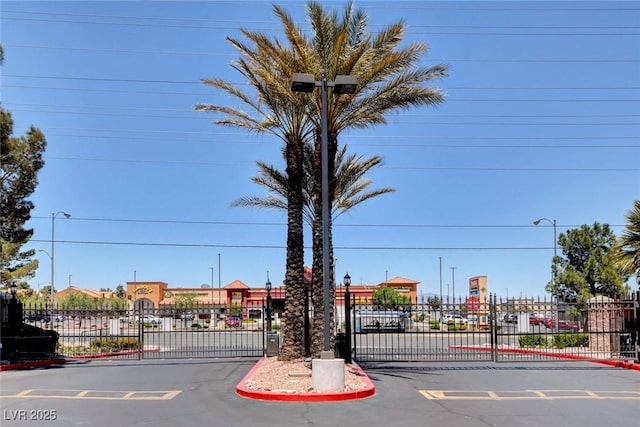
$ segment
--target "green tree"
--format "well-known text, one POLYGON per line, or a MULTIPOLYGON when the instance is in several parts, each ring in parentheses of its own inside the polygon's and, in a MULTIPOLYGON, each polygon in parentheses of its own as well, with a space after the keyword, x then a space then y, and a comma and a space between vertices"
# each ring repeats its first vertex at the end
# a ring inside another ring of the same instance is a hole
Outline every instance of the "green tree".
POLYGON ((382 286, 374 291, 373 298, 374 307, 378 309, 395 310, 403 309, 411 304, 409 297, 399 294, 396 289, 386 286, 382 286))
MULTIPOLYGON (((15 281, 20 281, 34 276, 39 262, 31 258, 35 255, 35 250, 22 250, 23 245, 28 242, 33 234, 33 229, 24 228, 25 223, 30 219, 34 204, 27 199, 34 191, 37 185, 37 174, 44 164, 42 156, 46 146, 46 141, 42 132, 33 126, 30 127, 25 136, 13 137, 13 122, 11 114, 0 106, 0 219, 0 286, 5 288, 15 281)), ((0 44, 0 66, 4 59, 4 51, 0 44)))
POLYGON ((96 310, 98 307, 98 302, 90 296, 83 293, 77 292, 71 292, 65 297, 60 299, 58 303, 58 307, 63 310, 76 310, 85 311, 96 310))
POLYGON ((46 146, 45 136, 36 128, 31 126, 24 137, 12 137, 13 129, 13 121, 10 113, 0 107, 0 216, 2 220, 0 224, 0 244, 1 248, 0 267, 0 282, 3 287, 9 286, 11 281, 33 277, 39 261, 31 258, 35 255, 35 250, 22 250, 22 246, 28 242, 33 234, 33 229, 28 229, 23 226, 30 218, 34 205, 28 198, 33 192, 37 185, 37 174, 44 164, 42 156, 46 146))
POLYGON ((633 209, 626 214, 626 227, 622 234, 618 239, 615 246, 616 264, 623 274, 640 276, 640 200, 635 200, 633 209))
POLYGON ((121 299, 125 299, 126 297, 126 291, 123 286, 124 285, 118 285, 115 292, 116 296, 121 299))
POLYGON ((187 293, 175 294, 175 307, 181 309, 185 309, 194 308, 196 301, 197 297, 195 294, 187 293))
POLYGON ((428 304, 431 308, 432 310, 436 311, 441 309, 442 305, 440 298, 437 296, 429 296, 427 300, 428 304))
POLYGON ((558 244, 562 250, 562 255, 554 258, 552 267, 555 274, 555 280, 547 284, 546 290, 560 300, 568 302, 578 302, 582 303, 587 299, 596 295, 614 296, 625 292, 625 279, 622 273, 615 265, 612 248, 615 242, 615 236, 608 225, 595 222, 592 226, 583 225, 578 229, 573 229, 559 235, 558 244))
POLYGON ((116 296, 112 296, 111 298, 105 299, 101 302, 100 306, 105 310, 120 311, 125 311, 128 307, 126 299, 120 298, 116 296))

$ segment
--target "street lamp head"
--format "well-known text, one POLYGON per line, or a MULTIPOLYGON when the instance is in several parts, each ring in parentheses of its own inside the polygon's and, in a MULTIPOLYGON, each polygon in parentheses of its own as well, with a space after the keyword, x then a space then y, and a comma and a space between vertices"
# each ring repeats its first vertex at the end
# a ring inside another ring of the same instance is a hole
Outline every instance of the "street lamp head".
POLYGON ((333 92, 335 94, 351 94, 355 92, 357 88, 358 81, 356 77, 348 75, 337 75, 335 78, 333 92))
POLYGON ((312 74, 304 73, 294 73, 292 78, 291 89, 294 92, 299 92, 308 93, 312 92, 315 88, 315 79, 312 74))
POLYGON ((14 298, 16 297, 18 287, 16 283, 14 282, 12 282, 10 286, 10 291, 14 298))
POLYGON ((542 219, 538 219, 538 220, 533 221, 533 224, 537 226, 538 225, 540 224, 541 220, 542 219))
POLYGON ((351 284, 351 279, 348 273, 344 276, 343 281, 344 285, 347 287, 349 287, 351 284))
POLYGON ((272 289, 272 283, 268 280, 265 285, 265 290, 266 288, 267 293, 270 293, 272 289))

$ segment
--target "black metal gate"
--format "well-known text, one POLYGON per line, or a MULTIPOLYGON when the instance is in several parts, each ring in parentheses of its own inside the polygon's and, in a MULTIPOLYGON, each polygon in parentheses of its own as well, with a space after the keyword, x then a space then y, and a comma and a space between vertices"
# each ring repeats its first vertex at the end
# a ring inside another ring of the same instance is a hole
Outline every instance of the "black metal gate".
POLYGON ((385 361, 435 361, 452 362, 461 361, 530 362, 568 360, 638 360, 638 346, 640 306, 640 297, 637 293, 625 298, 596 297, 584 304, 566 303, 550 299, 519 298, 501 299, 492 294, 486 303, 469 304, 469 300, 429 305, 413 304, 400 307, 384 308, 353 303, 351 314, 353 359, 360 362, 385 361))
MULTIPOLYGON (((216 311, 194 305, 187 307, 164 307, 161 311, 111 310, 79 310, 59 308, 52 310, 46 306, 28 306, 24 308, 24 322, 40 328, 54 330, 59 334, 57 354, 61 356, 82 359, 98 358, 139 359, 257 357, 263 356, 266 343, 265 302, 261 300, 216 311)), ((273 327, 278 330, 279 321, 273 327)))

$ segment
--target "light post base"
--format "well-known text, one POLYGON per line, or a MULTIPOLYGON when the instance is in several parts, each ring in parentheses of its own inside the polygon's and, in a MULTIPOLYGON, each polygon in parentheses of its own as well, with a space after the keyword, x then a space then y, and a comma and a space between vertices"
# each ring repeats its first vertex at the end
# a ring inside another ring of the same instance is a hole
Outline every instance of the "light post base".
POLYGON ((320 359, 312 359, 312 384, 314 391, 321 393, 334 392, 343 392, 345 387, 344 360, 335 358, 332 352, 322 352, 320 359), (331 358, 324 358, 325 354, 331 358))

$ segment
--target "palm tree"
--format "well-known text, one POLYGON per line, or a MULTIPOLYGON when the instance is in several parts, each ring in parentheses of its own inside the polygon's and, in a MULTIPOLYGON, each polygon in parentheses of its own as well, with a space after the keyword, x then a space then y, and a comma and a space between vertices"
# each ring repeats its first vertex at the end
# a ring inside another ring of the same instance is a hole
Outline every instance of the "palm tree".
POLYGON ((298 359, 302 348, 304 273, 303 210, 304 203, 303 194, 304 159, 303 142, 309 138, 310 126, 304 102, 293 96, 288 85, 294 69, 308 67, 306 44, 295 29, 294 23, 284 10, 274 5, 274 11, 283 23, 290 49, 285 48, 278 42, 272 42, 263 34, 242 30, 242 35, 254 45, 250 46, 238 40, 227 37, 228 41, 240 52, 240 58, 232 66, 247 79, 255 94, 246 93, 220 78, 202 79, 204 83, 225 92, 253 110, 255 117, 238 108, 201 103, 194 108, 198 111, 208 111, 223 114, 213 123, 247 129, 252 132, 273 134, 283 141, 283 150, 286 161, 287 197, 287 240, 285 281, 286 295, 284 318, 286 327, 280 354, 282 360, 298 359))
MULTIPOLYGON (((336 179, 334 189, 335 193, 332 198, 331 212, 333 220, 350 209, 370 199, 383 194, 394 192, 395 189, 388 187, 370 190, 371 180, 363 178, 368 171, 381 164, 383 159, 378 156, 372 156, 366 159, 354 154, 346 156, 347 148, 345 144, 338 150, 336 161, 337 170, 335 174, 336 179)), ((267 188, 270 193, 265 197, 253 196, 240 198, 233 202, 232 206, 238 206, 277 209, 287 209, 287 197, 288 193, 286 175, 274 167, 263 162, 256 162, 260 172, 259 176, 252 177, 252 181, 267 188)), ((304 217, 308 225, 313 226, 316 216, 321 214, 313 200, 313 195, 317 194, 319 190, 315 189, 313 178, 314 148, 309 142, 305 147, 305 179, 303 187, 303 192, 305 196, 304 217)), ((315 341, 315 355, 321 350, 320 345, 324 345, 323 326, 316 325, 312 330, 312 341, 315 341)), ((315 308, 322 305, 317 294, 312 296, 312 302, 314 306, 314 314, 321 309, 315 308)))
MULTIPOLYGON (((394 192, 395 188, 385 187, 374 190, 368 190, 373 181, 363 178, 368 171, 382 164, 383 160, 380 156, 375 155, 365 159, 355 154, 346 155, 347 147, 346 145, 339 149, 336 160, 336 182, 334 200, 331 210, 333 220, 350 209, 368 200, 383 194, 394 192)), ((288 192, 287 174, 270 165, 257 160, 259 175, 251 178, 253 182, 268 189, 269 193, 266 197, 258 196, 241 197, 231 204, 235 206, 287 210, 288 206, 287 196, 288 192)), ((312 179, 313 173, 313 146, 306 142, 305 147, 304 179, 303 183, 304 205, 303 214, 305 222, 310 226, 314 223, 315 214, 312 196, 314 191, 312 179)))
POLYGON ((633 209, 628 212, 626 216, 627 223, 626 228, 622 235, 619 237, 615 248, 616 260, 619 269, 626 275, 640 275, 640 200, 635 200, 633 209))
MULTIPOLYGON (((348 128, 363 128, 386 123, 384 115, 394 110, 423 105, 435 106, 443 102, 443 93, 438 89, 423 86, 427 81, 446 76, 446 66, 440 65, 424 68, 417 64, 428 48, 425 43, 415 43, 403 48, 398 47, 404 36, 405 26, 403 22, 392 24, 373 37, 366 32, 367 16, 363 10, 354 10, 352 3, 347 5, 341 19, 337 14, 325 11, 319 2, 308 2, 307 10, 311 23, 313 37, 311 50, 317 55, 316 67, 296 71, 312 73, 318 78, 331 80, 337 75, 352 75, 358 78, 358 87, 355 94, 336 96, 329 92, 328 102, 329 206, 333 206, 332 196, 336 193, 335 163, 339 133, 348 128)), ((313 198, 315 204, 314 211, 321 213, 315 216, 313 231, 313 281, 312 290, 314 301, 323 301, 323 259, 322 255, 323 237, 322 199, 318 190, 313 198)), ((298 95, 307 99, 314 128, 315 151, 314 164, 316 190, 321 189, 321 96, 317 93, 298 95)), ((312 347, 313 355, 323 350, 324 301, 314 312, 312 347)), ((329 220, 329 234, 330 260, 334 259, 333 255, 331 217, 329 220)), ((335 300, 335 280, 332 276, 328 282, 332 284, 329 305, 335 300)), ((333 309, 329 309, 331 316, 330 324, 333 332, 333 309)), ((328 270, 333 273, 334 269, 332 264, 328 270)))
MULTIPOLYGON (((233 107, 210 105, 197 105, 197 110, 221 113, 225 116, 214 123, 244 128, 250 131, 277 135, 283 142, 286 161, 288 220, 285 319, 287 326, 280 358, 285 360, 299 356, 301 347, 303 278, 303 160, 303 142, 312 137, 314 142, 312 198, 315 212, 321 212, 322 201, 318 191, 321 180, 320 155, 321 115, 320 94, 293 94, 289 85, 293 74, 297 72, 313 73, 318 78, 331 79, 340 74, 350 74, 359 78, 358 90, 352 95, 334 96, 330 92, 328 103, 330 206, 334 206, 333 197, 336 192, 336 158, 338 151, 338 135, 346 128, 364 128, 387 122, 383 116, 390 111, 418 105, 437 105, 444 100, 440 90, 422 86, 425 82, 446 75, 446 66, 420 67, 418 63, 427 46, 423 43, 414 43, 398 49, 404 35, 405 23, 399 22, 383 29, 375 38, 366 33, 367 15, 363 10, 354 10, 353 4, 347 4, 342 18, 324 11, 318 2, 308 2, 307 12, 311 22, 312 37, 308 40, 282 7, 274 5, 273 10, 282 23, 288 46, 259 33, 242 30, 243 35, 253 47, 232 38, 226 38, 240 53, 241 57, 233 66, 247 79, 256 94, 247 94, 221 79, 203 79, 204 83, 222 90, 251 108, 256 117, 233 107)), ((316 307, 313 324, 312 352, 317 355, 322 349, 322 333, 324 321, 324 305, 322 281, 322 215, 315 215, 313 230, 313 274, 312 297, 316 307)), ((332 286, 329 304, 333 304, 336 286, 332 286)))

